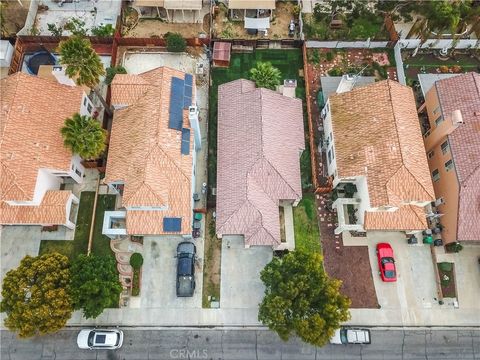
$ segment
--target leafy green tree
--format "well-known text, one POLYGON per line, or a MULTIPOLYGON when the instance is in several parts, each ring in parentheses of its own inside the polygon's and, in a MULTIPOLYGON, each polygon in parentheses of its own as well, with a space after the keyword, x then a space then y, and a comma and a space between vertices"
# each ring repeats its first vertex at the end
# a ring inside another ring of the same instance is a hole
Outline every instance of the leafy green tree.
POLYGON ((65 74, 76 81, 76 85, 85 85, 92 89, 99 84, 101 75, 102 77, 105 73, 104 68, 99 56, 92 47, 90 41, 80 36, 74 35, 68 39, 60 42, 59 47, 59 52, 61 57, 60 61, 62 65, 66 65, 65 74))
POLYGON ((69 262, 67 257, 58 253, 51 253, 36 257, 26 256, 20 263, 19 267, 8 272, 3 280, 2 291, 1 311, 6 313, 5 326, 12 331, 17 332, 20 337, 30 337, 55 332, 64 327, 67 321, 71 316, 73 309, 68 289, 70 282, 69 262))
POLYGON ((282 76, 280 70, 272 66, 271 62, 258 62, 254 68, 250 69, 250 79, 255 81, 257 87, 261 88, 265 88, 275 90, 277 85, 280 85, 281 77, 282 76))
POLYGON ((187 43, 186 45, 186 40, 183 38, 181 34, 177 33, 168 33, 164 35, 166 40, 167 46, 167 50, 170 52, 184 52, 186 49, 187 43))
POLYGON ((119 66, 110 67, 106 69, 106 73, 105 82, 107 85, 110 85, 114 78, 116 74, 127 74, 127 72, 125 68, 123 66, 119 65, 119 66))
POLYGON ((351 301, 340 293, 341 282, 328 277, 324 270, 321 255, 317 253, 310 253, 300 250, 296 250, 281 258, 275 258, 261 271, 261 279, 266 287, 265 296, 260 306, 258 317, 260 321, 278 334, 284 341, 288 340, 291 335, 296 334, 304 341, 316 346, 322 346, 327 343, 341 323, 347 321, 350 317, 348 309, 351 301))
POLYGON ((137 270, 140 269, 143 264, 143 256, 139 253, 135 253, 131 255, 130 260, 129 262, 132 267, 132 268, 137 270))
POLYGON ((107 25, 103 25, 96 27, 92 28, 92 33, 94 36, 105 37, 110 37, 114 35, 115 29, 111 24, 105 24, 107 25))
POLYGON ((66 119, 65 124, 61 131, 64 141, 64 145, 71 150, 73 154, 77 154, 84 159, 92 159, 96 158, 105 150, 106 132, 101 126, 98 121, 90 117, 76 113, 70 118, 66 119))
POLYGON ((104 256, 86 255, 80 254, 73 262, 71 268, 71 289, 70 291, 75 309, 82 309, 85 318, 95 318, 99 316, 106 307, 118 306, 119 296, 122 290, 118 275, 116 268, 116 262, 114 258, 109 256, 104 256))

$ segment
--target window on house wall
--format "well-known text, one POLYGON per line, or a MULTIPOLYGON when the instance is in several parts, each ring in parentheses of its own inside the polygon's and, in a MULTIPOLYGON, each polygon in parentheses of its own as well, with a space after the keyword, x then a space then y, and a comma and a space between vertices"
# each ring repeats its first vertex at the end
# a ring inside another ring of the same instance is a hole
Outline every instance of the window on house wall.
POLYGON ((82 175, 82 173, 76 168, 75 167, 75 172, 77 175, 81 177, 82 175))
POLYGON ((328 151, 327 155, 328 159, 328 164, 330 165, 332 161, 332 150, 331 149, 329 150, 328 151))
POLYGON ((85 107, 87 104, 87 99, 88 98, 84 97, 84 100, 83 103, 85 107))
POLYGON ((443 155, 447 154, 449 151, 449 144, 447 139, 446 141, 441 144, 441 148, 443 155))
POLYGON ((432 150, 433 151, 429 151, 427 155, 429 160, 430 159, 434 156, 434 151, 432 150))
POLYGON ((442 115, 440 115, 437 119, 436 117, 435 123, 437 127, 444 121, 444 119, 442 115))
POLYGON ((87 110, 90 114, 91 113, 93 108, 91 104, 89 103, 87 106, 87 110))
POLYGON ((436 115, 440 110, 440 106, 436 107, 433 111, 433 114, 436 115))
POLYGON ((453 167, 453 162, 451 158, 450 161, 449 159, 446 163, 445 161, 445 167, 446 171, 448 171, 452 170, 454 166, 453 167))
POLYGON ((436 169, 432 171, 432 178, 434 182, 435 180, 435 182, 439 180, 440 178, 439 170, 437 169, 436 169))

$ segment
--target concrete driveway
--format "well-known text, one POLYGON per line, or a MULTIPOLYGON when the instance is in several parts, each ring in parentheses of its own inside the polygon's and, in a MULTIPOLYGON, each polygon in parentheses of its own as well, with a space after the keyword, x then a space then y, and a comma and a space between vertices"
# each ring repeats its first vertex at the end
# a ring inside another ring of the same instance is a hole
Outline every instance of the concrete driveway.
POLYGON ((435 277, 430 249, 430 247, 422 244, 416 245, 408 245, 404 233, 400 232, 383 232, 378 231, 367 233, 367 240, 369 244, 369 255, 375 287, 379 304, 382 309, 428 309, 434 307, 439 307, 437 300, 437 292, 435 282, 435 277), (387 242, 392 246, 394 253, 396 263, 397 275, 397 281, 393 283, 387 283, 382 281, 378 273, 379 269, 375 250, 376 244, 381 242, 387 242))
POLYGON ((39 249, 41 237, 41 226, 3 226, 0 230, 1 262, 1 274, 0 274, 2 282, 5 275, 10 269, 18 267, 21 261, 26 255, 37 256, 39 249))
POLYGON ((255 246, 248 249, 244 247, 244 241, 242 236, 224 236, 222 240, 221 275, 221 287, 220 306, 222 309, 227 308, 257 308, 264 295, 264 286, 260 279, 260 271, 271 261, 273 253, 271 247, 265 246, 255 246))
POLYGON ((176 297, 176 273, 177 259, 175 259, 177 244, 185 240, 180 236, 146 236, 144 239, 144 262, 142 268, 141 298, 140 305, 141 308, 168 308, 172 309, 183 308, 202 308, 203 261, 203 239, 198 239, 193 241, 196 246, 198 259, 195 270, 196 289, 193 297, 182 298, 176 297))

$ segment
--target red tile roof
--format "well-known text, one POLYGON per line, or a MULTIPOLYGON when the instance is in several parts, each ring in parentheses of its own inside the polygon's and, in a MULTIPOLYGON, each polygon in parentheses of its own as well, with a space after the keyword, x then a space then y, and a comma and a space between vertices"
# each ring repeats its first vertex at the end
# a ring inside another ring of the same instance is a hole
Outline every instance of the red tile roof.
POLYGON ((457 239, 461 241, 480 239, 480 74, 472 72, 463 75, 435 82, 436 89, 444 118, 450 117, 453 111, 460 109, 464 123, 459 125, 448 137, 450 147, 460 187, 457 232, 457 239))
MULTIPOLYGON (((127 208, 142 207, 164 207, 166 210, 127 210, 126 225, 128 234, 145 235, 163 234, 163 217, 182 217, 182 234, 191 233, 192 213, 192 167, 193 138, 191 134, 189 155, 181 155, 181 132, 168 127, 170 108, 170 97, 172 77, 184 78, 185 73, 166 67, 161 67, 138 75, 117 74, 112 82, 112 105, 128 105, 127 108, 115 111, 111 133, 105 179, 105 183, 124 182, 122 205, 127 208)), ((183 128, 189 128, 188 110, 184 110, 183 128)))
POLYGON ((299 162, 301 151, 305 148, 304 139, 302 105, 301 100, 289 98, 270 90, 256 88, 253 82, 241 79, 220 86, 218 99, 218 137, 216 226, 218 235, 244 235, 246 245, 278 245, 280 241, 279 200, 299 200, 302 194, 299 162))

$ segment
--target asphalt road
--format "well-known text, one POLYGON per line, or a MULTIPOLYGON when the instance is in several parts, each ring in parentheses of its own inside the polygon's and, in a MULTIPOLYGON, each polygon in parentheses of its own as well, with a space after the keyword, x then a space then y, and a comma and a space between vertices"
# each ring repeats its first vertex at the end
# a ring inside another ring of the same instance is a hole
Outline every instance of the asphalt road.
POLYGON ((328 345, 319 349, 306 345, 296 338, 284 343, 274 333, 263 330, 140 330, 128 329, 124 330, 125 338, 123 347, 116 351, 97 351, 79 350, 76 345, 77 330, 63 330, 55 335, 41 337, 30 340, 19 340, 11 332, 1 331, 1 360, 14 359, 28 360, 41 359, 66 359, 70 360, 83 359, 133 360, 152 359, 212 359, 263 360, 272 359, 295 360, 312 359, 351 360, 382 359, 386 360, 403 359, 408 360, 421 359, 444 360, 480 359, 480 330, 418 330, 414 331, 392 330, 372 330, 372 344, 363 346, 357 345, 328 345))

